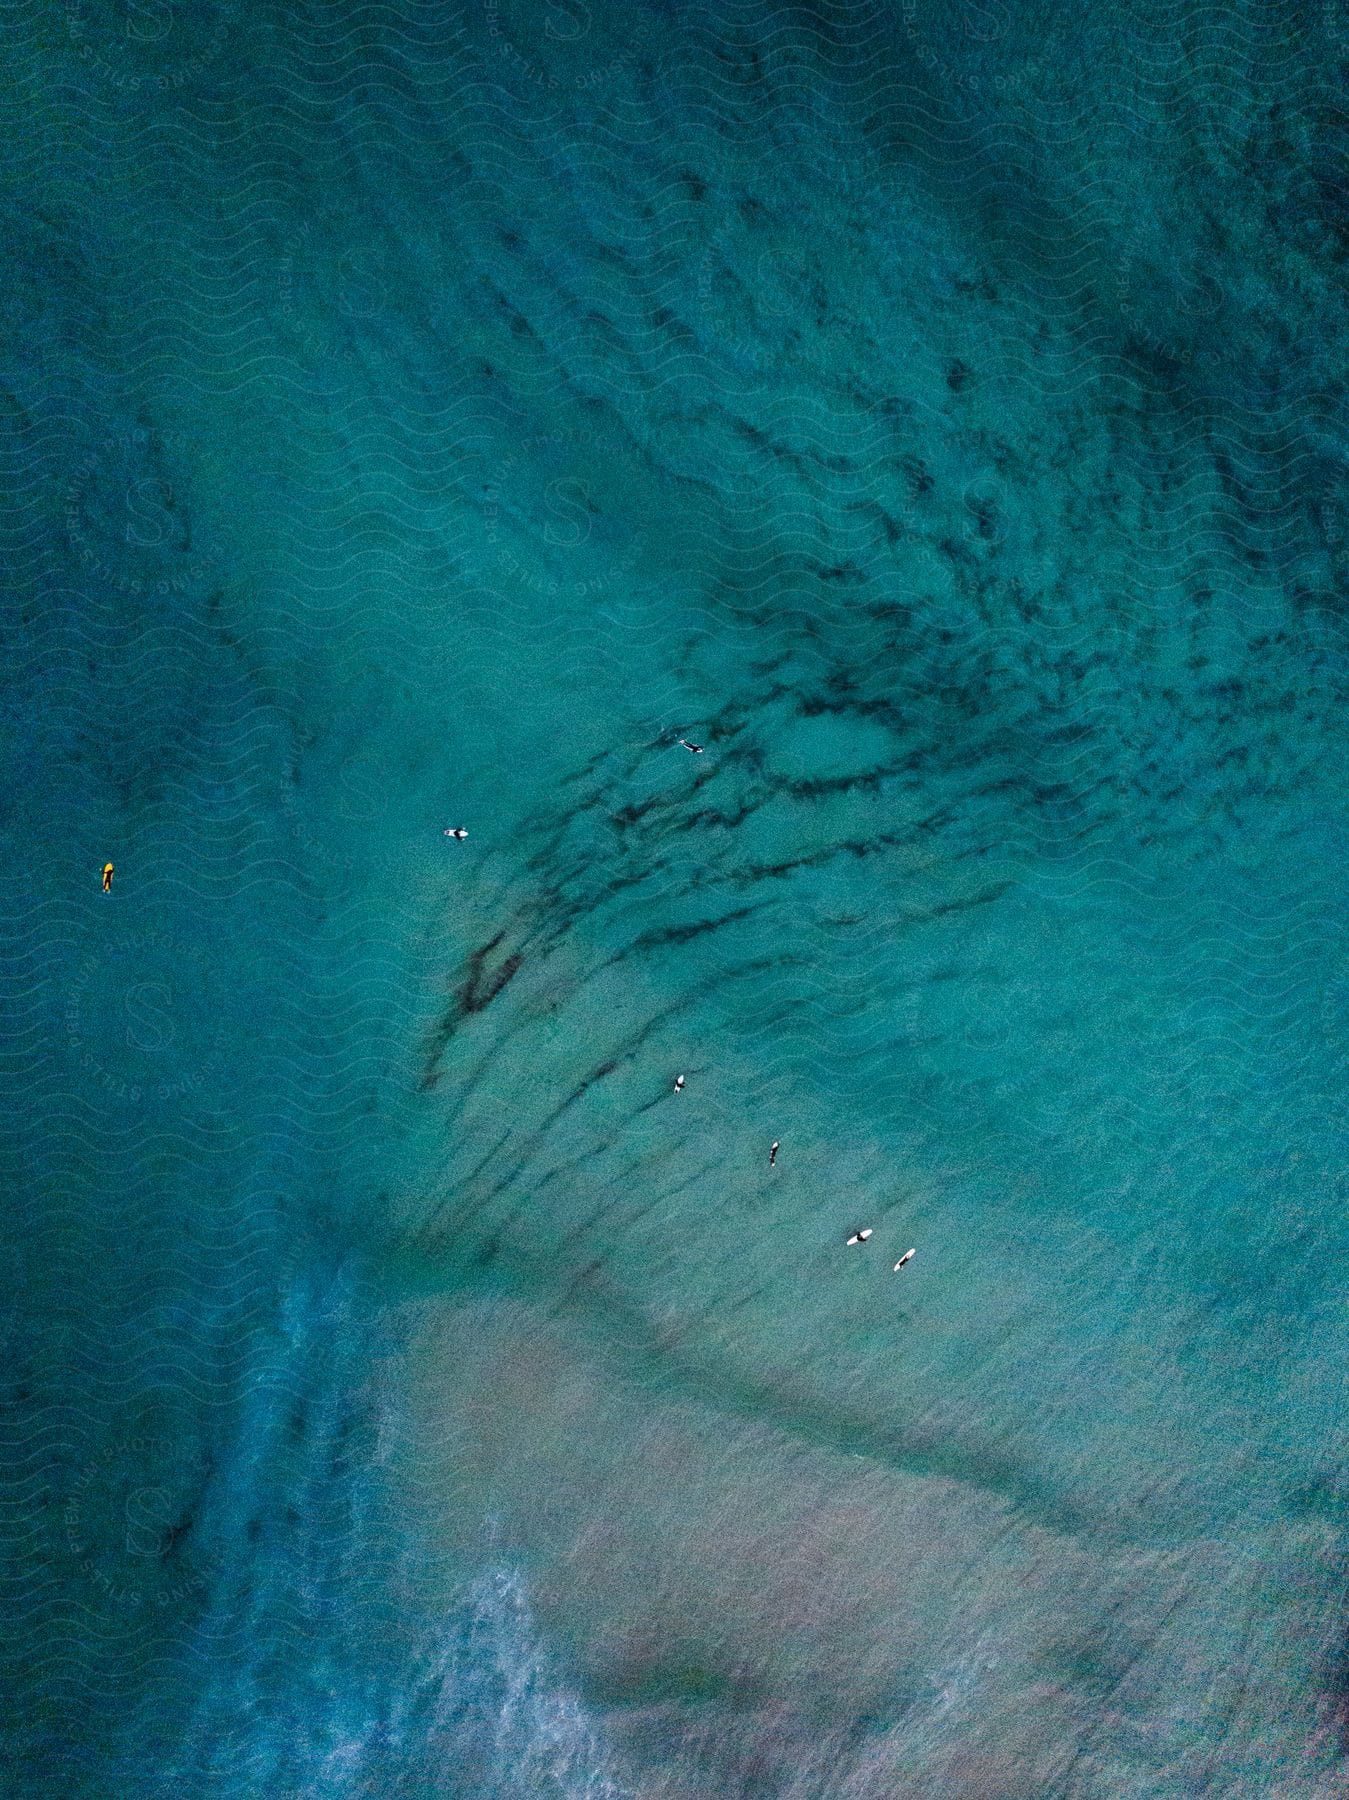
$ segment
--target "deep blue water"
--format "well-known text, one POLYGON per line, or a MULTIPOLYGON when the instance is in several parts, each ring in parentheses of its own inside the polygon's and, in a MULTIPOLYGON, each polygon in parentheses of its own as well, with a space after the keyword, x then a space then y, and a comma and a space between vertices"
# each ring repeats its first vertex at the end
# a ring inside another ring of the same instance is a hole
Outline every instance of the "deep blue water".
POLYGON ((14 1796, 626 1800, 1331 1800, 1349 1785, 1349 1346, 1345 263, 1347 14, 1332 4, 645 4, 488 0, 475 7, 14 0, 3 99, 0 950, 5 1349, 0 1424, 0 1785, 14 1796))

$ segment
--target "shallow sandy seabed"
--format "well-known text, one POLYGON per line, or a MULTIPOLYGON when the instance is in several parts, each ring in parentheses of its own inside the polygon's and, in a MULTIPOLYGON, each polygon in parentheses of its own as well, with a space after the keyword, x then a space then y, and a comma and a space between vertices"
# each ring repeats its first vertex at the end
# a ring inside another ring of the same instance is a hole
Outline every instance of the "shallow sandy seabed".
POLYGON ((3 955, 11 1292, 0 1474, 12 1623, 0 1638, 14 1793, 699 1800, 1330 1798, 1345 1782, 1344 1142, 1349 1054, 1344 755, 1343 45, 1330 9, 727 8, 500 5, 471 10, 205 6, 149 16, 19 6, 1 139, 13 281, 4 304, 3 955))

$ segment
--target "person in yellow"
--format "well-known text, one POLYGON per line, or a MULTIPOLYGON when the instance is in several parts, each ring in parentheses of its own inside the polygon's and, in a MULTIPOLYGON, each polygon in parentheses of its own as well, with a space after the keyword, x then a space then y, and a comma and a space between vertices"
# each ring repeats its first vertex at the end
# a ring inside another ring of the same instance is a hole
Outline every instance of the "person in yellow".
POLYGON ((113 862, 107 862, 104 866, 102 872, 102 889, 105 893, 111 890, 114 868, 113 862))

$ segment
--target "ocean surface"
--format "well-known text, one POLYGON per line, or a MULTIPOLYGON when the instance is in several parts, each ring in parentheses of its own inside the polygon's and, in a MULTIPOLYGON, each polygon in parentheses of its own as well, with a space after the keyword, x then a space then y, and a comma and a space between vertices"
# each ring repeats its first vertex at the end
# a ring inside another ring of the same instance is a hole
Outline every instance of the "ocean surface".
POLYGON ((1349 600, 1348 13, 1334 0, 714 0, 328 0, 7 0, 1 113, 0 1210, 0 1793, 29 1800, 1325 1800, 1349 1794, 1349 600))

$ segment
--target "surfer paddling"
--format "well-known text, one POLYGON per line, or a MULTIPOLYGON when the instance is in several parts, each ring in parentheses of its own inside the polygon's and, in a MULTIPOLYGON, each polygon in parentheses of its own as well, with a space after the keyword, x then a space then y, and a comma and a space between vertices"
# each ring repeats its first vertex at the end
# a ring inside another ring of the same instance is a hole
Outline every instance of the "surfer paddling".
POLYGON ((777 1155, 779 1148, 779 1142, 775 1140, 771 1143, 769 1163, 771 1168, 775 1166, 777 1155))
POLYGON ((894 1272, 897 1272, 905 1266, 914 1256, 916 1252, 914 1248, 909 1248, 894 1265, 894 1272))
POLYGON ((677 1093, 682 1092, 685 1086, 685 1076, 681 1073, 676 1076, 673 1086, 673 1091, 677 1093))
POLYGON ((846 1240, 849 1246, 867 1242, 873 1234, 873 1228, 860 1228, 846 1240))
POLYGON ((455 827, 453 828, 446 828, 442 834, 459 842, 466 840, 468 833, 467 829, 462 827, 455 827))
POLYGON ((678 740, 680 745, 693 754, 699 754, 703 753, 704 747, 693 743, 682 737, 678 740))

